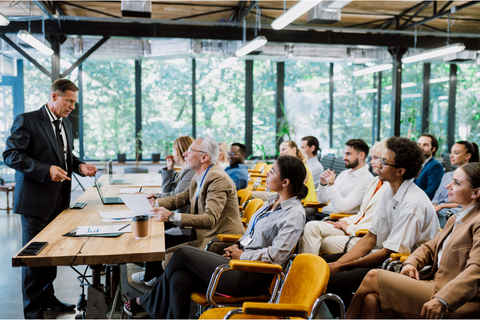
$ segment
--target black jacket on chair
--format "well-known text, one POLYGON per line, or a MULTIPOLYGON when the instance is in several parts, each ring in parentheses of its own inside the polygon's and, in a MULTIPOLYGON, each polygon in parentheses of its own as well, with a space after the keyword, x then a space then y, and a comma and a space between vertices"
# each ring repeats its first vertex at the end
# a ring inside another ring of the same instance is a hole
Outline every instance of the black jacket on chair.
MULTIPOLYGON (((18 115, 15 119, 11 129, 11 135, 7 138, 5 151, 3 153, 4 161, 7 166, 16 170, 15 179, 16 184, 15 191, 14 213, 45 218, 49 217, 55 211, 57 200, 59 196, 69 197, 66 203, 70 203, 70 192, 60 196, 59 182, 52 181, 49 174, 50 166, 55 165, 62 168, 61 155, 53 127, 44 105, 39 110, 18 115)), ((63 125, 67 140, 67 158, 68 176, 72 178, 72 170, 79 175, 78 166, 84 162, 72 154, 73 146, 73 127, 69 120, 62 118, 63 125)), ((66 180, 68 190, 70 190, 71 182, 66 180)))

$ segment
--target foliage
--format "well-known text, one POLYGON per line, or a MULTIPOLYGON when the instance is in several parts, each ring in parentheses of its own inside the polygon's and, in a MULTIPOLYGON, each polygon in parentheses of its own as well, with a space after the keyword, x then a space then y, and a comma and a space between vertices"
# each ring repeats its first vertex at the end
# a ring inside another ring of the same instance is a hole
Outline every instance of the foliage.
POLYGON ((480 109, 479 105, 480 97, 480 89, 479 76, 477 74, 480 70, 479 65, 459 64, 457 73, 458 77, 456 104, 455 140, 466 140, 480 144, 480 109))

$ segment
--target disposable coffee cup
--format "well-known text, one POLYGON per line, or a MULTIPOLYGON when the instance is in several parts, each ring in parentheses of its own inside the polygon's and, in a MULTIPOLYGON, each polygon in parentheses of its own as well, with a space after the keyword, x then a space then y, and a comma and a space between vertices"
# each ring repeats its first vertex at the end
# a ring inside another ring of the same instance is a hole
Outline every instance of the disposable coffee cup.
POLYGON ((145 239, 148 237, 149 229, 149 216, 147 215, 139 215, 141 216, 137 216, 133 217, 132 221, 133 225, 133 230, 137 239, 145 239))

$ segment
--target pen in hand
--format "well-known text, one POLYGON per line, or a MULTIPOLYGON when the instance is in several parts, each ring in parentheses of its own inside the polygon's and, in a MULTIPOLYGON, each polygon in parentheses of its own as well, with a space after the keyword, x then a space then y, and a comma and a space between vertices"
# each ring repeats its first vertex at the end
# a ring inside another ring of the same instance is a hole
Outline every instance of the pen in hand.
POLYGON ((131 225, 129 224, 128 224, 124 226, 117 231, 120 231, 124 229, 129 226, 131 225))

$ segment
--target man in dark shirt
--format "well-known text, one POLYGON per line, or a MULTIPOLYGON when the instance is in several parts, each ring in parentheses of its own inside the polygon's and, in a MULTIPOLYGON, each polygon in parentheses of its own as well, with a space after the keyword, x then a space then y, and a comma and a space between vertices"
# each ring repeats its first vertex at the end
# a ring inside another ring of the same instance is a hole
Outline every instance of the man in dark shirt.
POLYGON ((230 148, 228 154, 228 159, 230 164, 231 165, 225 168, 226 173, 228 174, 235 184, 237 190, 244 189, 248 186, 248 165, 244 164, 246 150, 246 146, 242 144, 238 143, 233 143, 230 148))

